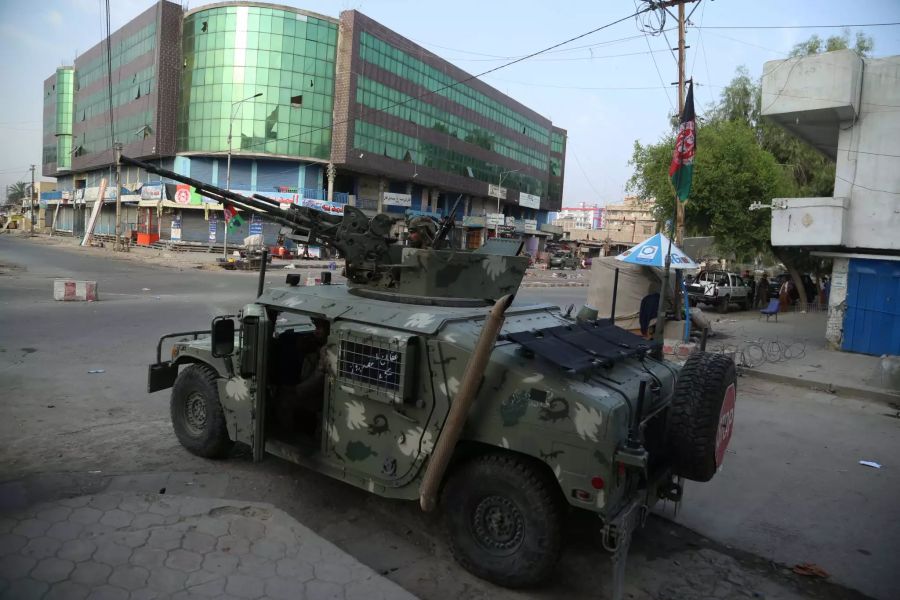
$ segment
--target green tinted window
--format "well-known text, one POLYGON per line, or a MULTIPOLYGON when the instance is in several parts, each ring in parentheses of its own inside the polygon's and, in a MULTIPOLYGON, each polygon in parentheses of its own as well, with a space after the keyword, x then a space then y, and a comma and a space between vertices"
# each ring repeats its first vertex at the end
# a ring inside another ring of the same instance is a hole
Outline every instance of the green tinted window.
POLYGON ((328 158, 330 154, 337 26, 333 23, 278 8, 230 6, 198 11, 185 18, 182 43, 184 63, 177 130, 177 151, 227 152, 229 123, 232 127, 232 148, 236 151, 328 158), (262 96, 245 101, 259 92, 262 96))
MULTIPOLYGON (((466 177, 470 176, 487 183, 496 183, 502 172, 509 171, 505 167, 414 138, 359 119, 355 123, 354 148, 395 159, 412 162, 466 177)), ((521 173, 504 173, 504 185, 535 195, 544 195, 546 188, 546 182, 521 173)))
POLYGON ((376 37, 363 31, 360 37, 360 56, 363 60, 373 64, 451 100, 515 131, 520 132, 544 144, 549 144, 550 133, 549 129, 518 113, 509 107, 454 79, 448 75, 407 54, 376 37))
MULTIPOLYGON (((432 129, 497 153, 527 165, 542 169, 546 168, 549 153, 519 143, 508 138, 479 127, 472 122, 440 109, 422 100, 415 99, 392 88, 371 79, 360 76, 357 80, 357 94, 356 101, 368 108, 384 112, 407 121, 411 121, 421 126, 432 129)), ((366 115, 366 110, 362 109, 361 114, 366 115)))

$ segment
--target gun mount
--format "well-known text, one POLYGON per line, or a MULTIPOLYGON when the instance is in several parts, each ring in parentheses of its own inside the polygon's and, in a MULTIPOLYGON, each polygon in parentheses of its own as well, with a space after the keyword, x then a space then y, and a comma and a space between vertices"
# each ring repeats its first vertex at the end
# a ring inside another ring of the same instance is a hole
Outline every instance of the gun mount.
POLYGON ((476 251, 442 248, 453 223, 454 210, 438 225, 435 247, 417 248, 399 245, 389 234, 395 218, 383 213, 370 218, 357 207, 346 205, 342 216, 326 213, 309 207, 292 204, 286 207, 277 200, 260 194, 247 196, 197 180, 137 159, 121 156, 121 162, 194 187, 199 194, 216 202, 233 205, 283 227, 284 236, 298 242, 328 246, 340 252, 345 260, 344 272, 351 293, 404 303, 453 305, 484 304, 517 291, 527 267, 528 257, 520 256, 523 243, 519 240, 493 239, 476 251))

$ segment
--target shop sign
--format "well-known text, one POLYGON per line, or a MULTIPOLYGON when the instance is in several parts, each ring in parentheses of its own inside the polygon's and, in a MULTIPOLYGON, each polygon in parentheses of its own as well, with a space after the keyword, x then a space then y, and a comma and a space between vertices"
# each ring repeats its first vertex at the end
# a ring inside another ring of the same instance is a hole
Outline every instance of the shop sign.
POLYGON ((507 216, 505 220, 505 225, 515 227, 516 225, 516 218, 512 216, 507 216))
POLYGON ((404 207, 411 207, 411 195, 409 194, 385 192, 383 196, 383 205, 399 206, 404 207))
POLYGON ((504 225, 506 218, 504 214, 500 213, 488 213, 486 216, 486 225, 494 227, 504 225))
POLYGON ((520 227, 523 231, 537 231, 537 221, 532 219, 521 219, 518 223, 520 227))
MULTIPOLYGON (((303 199, 302 204, 304 206, 332 214, 342 215, 344 211, 344 205, 327 201, 314 199, 303 199)), ((282 208, 286 208, 283 204, 282 208)))
POLYGON ((209 233, 208 238, 210 242, 216 242, 217 224, 217 219, 210 219, 209 224, 209 233))
POLYGON ((170 239, 174 241, 180 241, 182 233, 182 225, 181 216, 177 214, 173 219, 171 223, 170 232, 170 239))
POLYGON ((507 188, 505 188, 491 184, 488 184, 488 196, 495 198, 499 198, 505 200, 507 197, 507 188))
POLYGON ((483 216, 468 215, 463 217, 463 227, 485 227, 485 217, 483 216))
POLYGON ((534 209, 540 209, 540 196, 533 195, 521 192, 519 194, 519 205, 523 207, 534 209))
POLYGON ((263 224, 261 220, 254 215, 251 219, 249 230, 250 235, 255 235, 263 233, 263 224))
POLYGON ((145 185, 141 187, 140 196, 142 200, 158 200, 162 199, 162 189, 163 189, 161 185, 145 185))
POLYGON ((497 227, 497 231, 500 233, 514 233, 516 230, 515 226, 499 225, 497 227))

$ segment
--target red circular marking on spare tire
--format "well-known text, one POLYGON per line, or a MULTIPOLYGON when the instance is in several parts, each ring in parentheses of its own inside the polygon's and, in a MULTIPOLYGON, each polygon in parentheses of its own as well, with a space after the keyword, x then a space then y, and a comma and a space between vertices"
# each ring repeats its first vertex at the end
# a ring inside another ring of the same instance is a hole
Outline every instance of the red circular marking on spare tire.
POLYGON ((736 388, 734 382, 726 389, 717 428, 715 444, 715 458, 717 468, 722 465, 726 451, 732 435, 733 429, 736 394, 736 388))

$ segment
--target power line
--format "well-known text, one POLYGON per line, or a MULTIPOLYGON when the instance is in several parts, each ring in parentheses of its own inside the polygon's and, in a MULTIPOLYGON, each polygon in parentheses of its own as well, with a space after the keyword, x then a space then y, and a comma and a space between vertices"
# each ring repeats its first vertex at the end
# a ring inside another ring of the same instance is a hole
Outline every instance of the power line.
POLYGON ((370 113, 386 112, 390 109, 458 86, 470 81, 478 79, 487 75, 555 49, 603 30, 630 19, 651 9, 645 8, 626 16, 535 52, 482 72, 442 86, 438 88, 379 109, 366 109, 359 114, 340 121, 336 121, 329 125, 315 128, 305 132, 247 145, 243 148, 251 148, 272 142, 295 138, 305 135, 309 135, 318 131, 333 129, 337 125, 349 122, 355 119, 363 117, 370 113))
POLYGON ((850 180, 844 178, 838 175, 835 175, 837 179, 839 179, 847 183, 851 184, 852 187, 857 187, 865 189, 869 191, 892 194, 895 195, 900 195, 900 191, 896 191, 886 190, 876 188, 868 187, 850 180))
POLYGON ((587 182, 589 186, 596 195, 599 200, 601 198, 601 194, 596 189, 587 173, 583 167, 578 156, 577 152, 575 152, 574 146, 570 142, 569 146, 575 159, 579 169, 587 182))
POLYGON ((704 29, 805 29, 828 28, 851 28, 899 26, 900 22, 887 22, 885 23, 842 24, 805 25, 750 25, 740 26, 736 25, 732 26, 705 26, 704 29))
MULTIPOLYGON (((672 101, 670 97, 668 87, 666 86, 655 58, 652 53, 650 55, 661 84, 665 89, 665 95, 668 103, 673 112, 676 112, 672 101)), ((644 33, 644 37, 648 48, 651 48, 648 35, 644 33)))

